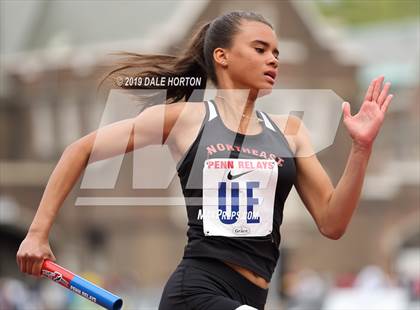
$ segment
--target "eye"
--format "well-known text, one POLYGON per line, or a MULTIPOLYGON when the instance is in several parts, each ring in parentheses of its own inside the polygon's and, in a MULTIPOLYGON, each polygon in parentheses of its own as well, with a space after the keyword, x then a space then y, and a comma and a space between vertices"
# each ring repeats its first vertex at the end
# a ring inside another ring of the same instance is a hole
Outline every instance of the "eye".
POLYGON ((262 48, 260 48, 256 47, 255 49, 257 52, 262 54, 263 52, 264 54, 264 49, 262 48))

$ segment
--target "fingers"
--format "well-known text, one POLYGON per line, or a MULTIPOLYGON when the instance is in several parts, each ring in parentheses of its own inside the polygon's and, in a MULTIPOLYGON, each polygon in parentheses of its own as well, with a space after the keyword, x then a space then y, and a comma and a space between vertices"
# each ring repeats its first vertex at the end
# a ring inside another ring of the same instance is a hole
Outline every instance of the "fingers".
POLYGON ((386 82, 377 100, 377 104, 378 103, 380 107, 382 106, 384 102, 387 97, 388 92, 390 88, 391 83, 390 82, 386 82))
POLYGON ((25 261, 25 272, 28 274, 30 274, 32 270, 32 266, 33 262, 32 261, 28 256, 25 261))
POLYGON ((393 95, 391 94, 389 95, 388 95, 381 107, 381 111, 384 113, 386 113, 389 105, 393 97, 393 95))
POLYGON ((23 274, 24 272, 24 265, 21 258, 18 256, 17 255, 17 260, 19 268, 19 269, 23 274))
POLYGON ((31 274, 37 277, 40 277, 41 275, 41 270, 43 262, 43 260, 41 259, 37 259, 33 264, 31 274))
POLYGON ((32 267, 34 263, 33 259, 29 259, 29 257, 26 261, 26 273, 30 275, 31 273, 32 275, 32 267))
POLYGON ((366 93, 365 97, 365 101, 372 101, 372 97, 374 88, 376 84, 377 79, 374 79, 370 84, 366 93))
POLYGON ((16 256, 16 262, 18 267, 21 272, 22 270, 20 260, 18 253, 16 256))
POLYGON ((346 118, 351 117, 350 104, 347 102, 343 102, 343 104, 342 105, 344 118, 346 118))
POLYGON ((17 256, 17 260, 20 271, 27 274, 32 275, 39 277, 41 276, 41 272, 42 266, 44 259, 40 257, 36 256, 27 256, 29 255, 22 257, 21 256, 17 256))
POLYGON ((372 99, 371 101, 377 101, 378 98, 380 93, 381 87, 382 89, 382 84, 384 80, 384 76, 380 76, 377 80, 373 90, 372 99))
POLYGON ((54 255, 54 254, 51 253, 51 255, 49 257, 50 260, 54 262, 56 261, 56 259, 54 255))
POLYGON ((42 265, 45 258, 49 258, 54 261, 56 260, 54 254, 53 254, 47 241, 43 239, 38 239, 35 237, 26 237, 22 242, 16 255, 16 261, 18 265, 21 272, 38 277, 42 276, 41 275, 42 265))
POLYGON ((22 273, 26 273, 27 269, 26 268, 26 262, 28 258, 28 257, 23 255, 19 253, 16 255, 16 259, 19 269, 22 273))

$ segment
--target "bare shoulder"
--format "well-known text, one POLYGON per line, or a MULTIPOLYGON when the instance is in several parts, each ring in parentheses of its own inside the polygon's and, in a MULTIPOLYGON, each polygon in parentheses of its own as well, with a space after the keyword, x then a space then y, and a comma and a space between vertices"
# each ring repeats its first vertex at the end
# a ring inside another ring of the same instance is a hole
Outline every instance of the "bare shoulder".
POLYGON ((204 119, 205 113, 205 107, 204 102, 186 102, 178 102, 171 104, 166 105, 166 112, 165 114, 171 118, 175 117, 180 118, 179 120, 183 122, 192 123, 199 122, 204 119))
POLYGON ((288 141, 291 148, 294 151, 295 157, 309 157, 315 154, 314 146, 312 144, 309 131, 302 120, 296 116, 290 115, 272 115, 268 114, 273 120, 282 132, 288 141))
POLYGON ((205 116, 205 109, 204 102, 176 102, 178 103, 169 104, 165 106, 165 124, 166 130, 163 132, 176 134, 180 132, 185 134, 184 130, 189 129, 193 129, 197 124, 201 124, 205 116))
POLYGON ((204 102, 178 102, 176 103, 165 105, 165 115, 163 137, 163 143, 167 144, 175 161, 178 162, 188 149, 198 134, 202 123, 204 121, 206 110, 204 102))
POLYGON ((292 115, 278 114, 271 114, 267 113, 268 115, 273 121, 283 134, 288 142, 291 149, 294 153, 296 153, 298 142, 296 134, 298 131, 301 124, 301 120, 297 117, 292 115))
POLYGON ((182 101, 169 104, 161 104, 150 106, 141 112, 138 117, 142 122, 143 126, 150 128, 147 134, 152 134, 153 127, 158 131, 160 127, 161 137, 161 144, 172 144, 178 137, 178 136, 186 133, 186 129, 192 129, 195 124, 199 124, 204 119, 205 113, 205 107, 203 102, 186 102, 182 101))

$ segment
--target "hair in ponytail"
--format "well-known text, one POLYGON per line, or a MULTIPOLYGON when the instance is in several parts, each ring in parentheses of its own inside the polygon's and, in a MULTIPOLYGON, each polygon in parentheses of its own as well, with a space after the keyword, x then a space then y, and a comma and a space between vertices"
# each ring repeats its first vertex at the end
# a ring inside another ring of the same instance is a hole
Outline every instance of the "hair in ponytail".
MULTIPOLYGON (((184 50, 178 56, 160 55, 151 55, 128 52, 118 52, 113 54, 125 56, 124 59, 118 62, 118 67, 106 75, 99 84, 98 89, 106 79, 111 78, 113 87, 125 89, 162 89, 158 86, 139 86, 135 85, 131 86, 119 85, 116 81, 117 77, 172 77, 188 77, 201 78, 201 83, 199 87, 193 86, 164 86, 167 90, 167 104, 183 100, 189 100, 194 90, 200 89, 204 91, 208 77, 217 87, 218 83, 213 58, 213 52, 216 47, 229 48, 233 42, 233 37, 239 30, 241 20, 256 21, 261 22, 273 28, 271 24, 261 15, 253 12, 235 11, 222 15, 198 28, 184 50)), ((156 104, 158 100, 153 100, 154 95, 150 96, 147 104, 143 109, 148 106, 156 104)))

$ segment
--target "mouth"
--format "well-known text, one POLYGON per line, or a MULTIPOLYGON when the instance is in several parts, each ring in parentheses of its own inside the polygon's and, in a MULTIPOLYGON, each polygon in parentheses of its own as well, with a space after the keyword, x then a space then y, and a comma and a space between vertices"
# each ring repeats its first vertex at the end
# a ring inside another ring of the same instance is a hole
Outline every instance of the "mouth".
POLYGON ((267 71, 263 74, 268 78, 268 80, 274 84, 277 73, 273 70, 269 70, 271 71, 267 71))

